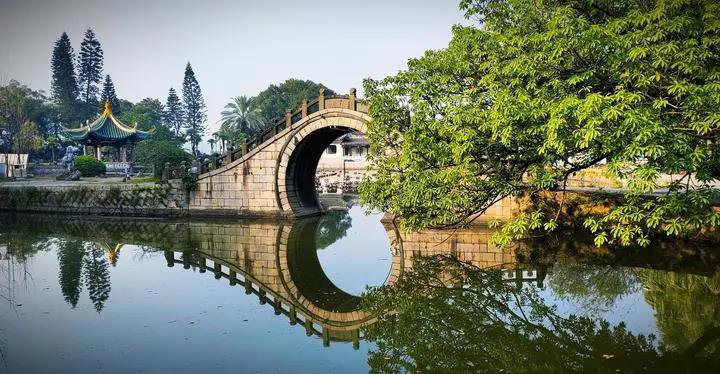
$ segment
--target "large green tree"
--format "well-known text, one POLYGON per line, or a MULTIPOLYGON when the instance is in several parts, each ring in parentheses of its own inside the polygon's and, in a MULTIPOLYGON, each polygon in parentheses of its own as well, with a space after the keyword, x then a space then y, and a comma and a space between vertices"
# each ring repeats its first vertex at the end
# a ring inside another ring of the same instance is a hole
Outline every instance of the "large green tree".
POLYGON ((284 82, 277 85, 272 84, 253 98, 254 106, 267 123, 284 116, 287 109, 296 110, 301 104, 304 99, 313 100, 317 98, 321 89, 325 89, 325 95, 335 95, 335 92, 329 89, 322 84, 314 82, 310 80, 289 79, 284 82))
MULTIPOLYGON (((88 28, 85 33, 78 56, 77 75, 80 92, 80 99, 82 103, 82 114, 85 119, 90 119, 94 117, 98 99, 99 85, 102 81, 103 57, 103 51, 99 42, 92 29, 88 28)), ((110 76, 106 76, 106 84, 108 77, 110 76)))
POLYGON ((75 114, 79 92, 74 65, 74 52, 69 37, 64 31, 55 43, 51 60, 52 78, 51 85, 52 97, 58 108, 60 113, 59 118, 60 122, 67 126, 77 119, 75 114))
POLYGON ((163 115, 163 119, 165 126, 172 130, 175 137, 180 138, 182 134, 182 129, 184 117, 184 110, 181 102, 174 88, 170 87, 165 106, 165 110, 163 115))
POLYGON ((185 118, 184 126, 186 138, 190 143, 193 156, 198 156, 198 145, 202 139, 206 129, 206 116, 205 105, 200 86, 196 78, 193 69, 188 61, 185 69, 182 92, 185 118))
MULTIPOLYGON (((570 175, 607 159, 609 173, 627 183, 627 193, 609 213, 584 221, 596 235, 596 243, 647 244, 651 235, 659 229, 669 234, 681 234, 720 225, 720 214, 710 207, 718 192, 714 184, 720 176, 720 149, 716 139, 720 125, 720 3, 710 0, 646 1, 622 0, 462 0, 461 7, 469 18, 479 21, 476 26, 455 26, 449 46, 409 61, 407 70, 380 81, 366 80, 365 88, 373 121, 369 126, 370 156, 378 177, 360 188, 370 207, 393 211, 406 227, 442 226, 463 223, 504 197, 562 189, 570 175), (645 195, 663 186, 668 192, 650 199, 645 195), (660 182, 663 174, 681 175, 665 185, 660 182)), ((505 226, 498 237, 502 243, 534 230, 550 230, 556 226, 555 215, 530 212, 505 226)))
POLYGON ((138 128, 144 131, 152 131, 152 140, 159 140, 173 141, 177 140, 172 130, 167 127, 163 121, 164 107, 158 99, 146 98, 133 105, 131 109, 123 113, 119 118, 127 124, 137 124, 138 128))
POLYGON ((4 152, 14 152, 19 150, 23 152, 37 148, 36 137, 31 135, 40 136, 53 128, 53 110, 45 97, 41 92, 35 91, 12 79, 9 84, 0 87, 0 149, 4 152))

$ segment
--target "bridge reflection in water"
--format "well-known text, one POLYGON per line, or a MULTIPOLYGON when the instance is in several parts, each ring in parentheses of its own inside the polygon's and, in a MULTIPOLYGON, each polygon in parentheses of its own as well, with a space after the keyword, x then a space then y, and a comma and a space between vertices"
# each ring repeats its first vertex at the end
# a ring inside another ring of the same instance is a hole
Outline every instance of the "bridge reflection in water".
MULTIPOLYGON (((166 221, 75 218, 71 220, 45 216, 32 215, 4 216, 3 229, 30 240, 45 240, 49 236, 94 243, 94 247, 104 250, 109 262, 115 265, 124 245, 136 245, 150 251, 163 250, 167 266, 193 270, 214 275, 216 279, 226 278, 229 286, 238 287, 249 295, 253 295, 277 315, 284 315, 291 324, 304 328, 307 335, 320 337, 326 347, 333 341, 350 342, 358 349, 362 327, 374 322, 375 318, 362 310, 360 297, 344 291, 334 284, 321 265, 318 255, 318 247, 328 245, 345 234, 339 232, 329 239, 320 237, 328 226, 336 230, 347 213, 339 213, 293 221, 166 221)), ((390 244, 391 264, 384 283, 391 285, 412 267, 415 257, 442 254, 448 254, 480 267, 503 269, 507 282, 534 282, 541 286, 545 275, 544 269, 518 268, 512 250, 499 248, 488 244, 491 232, 487 227, 474 227, 453 232, 436 230, 403 234, 390 222, 383 222, 390 244)))

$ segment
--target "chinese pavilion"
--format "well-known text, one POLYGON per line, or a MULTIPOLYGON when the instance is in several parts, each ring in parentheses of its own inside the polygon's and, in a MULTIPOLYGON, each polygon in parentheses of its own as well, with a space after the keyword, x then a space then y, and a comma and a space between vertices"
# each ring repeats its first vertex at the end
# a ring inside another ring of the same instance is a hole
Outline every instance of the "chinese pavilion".
POLYGON ((94 147, 94 153, 96 158, 101 159, 101 146, 111 146, 116 148, 119 162, 134 162, 134 148, 136 143, 149 137, 150 132, 137 130, 137 122, 132 127, 124 124, 113 115, 109 101, 106 101, 104 110, 100 117, 91 123, 87 123, 83 126, 73 129, 63 128, 63 135, 69 140, 77 141, 86 147, 94 147), (128 159, 128 150, 131 156, 128 159))

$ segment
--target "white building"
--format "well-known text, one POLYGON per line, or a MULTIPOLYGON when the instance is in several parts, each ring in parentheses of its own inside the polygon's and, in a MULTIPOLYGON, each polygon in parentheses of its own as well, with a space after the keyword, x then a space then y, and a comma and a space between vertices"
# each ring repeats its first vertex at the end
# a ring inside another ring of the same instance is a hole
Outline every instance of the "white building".
POLYGON ((323 153, 319 161, 316 174, 317 187, 320 192, 335 192, 339 189, 342 191, 354 191, 359 183, 367 173, 367 167, 366 156, 370 145, 364 135, 357 133, 350 133, 340 137, 331 143, 323 153))

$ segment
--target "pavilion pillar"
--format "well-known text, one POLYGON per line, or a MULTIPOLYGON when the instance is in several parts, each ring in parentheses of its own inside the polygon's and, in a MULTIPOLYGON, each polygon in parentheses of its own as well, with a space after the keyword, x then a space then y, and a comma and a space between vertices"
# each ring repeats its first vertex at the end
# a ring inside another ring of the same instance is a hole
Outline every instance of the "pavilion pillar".
POLYGON ((99 160, 100 160, 102 155, 101 151, 101 147, 102 146, 98 145, 96 146, 95 147, 95 157, 99 160))
POLYGON ((119 162, 127 162, 127 147, 125 146, 119 146, 118 148, 117 146, 118 152, 118 158, 119 162))

